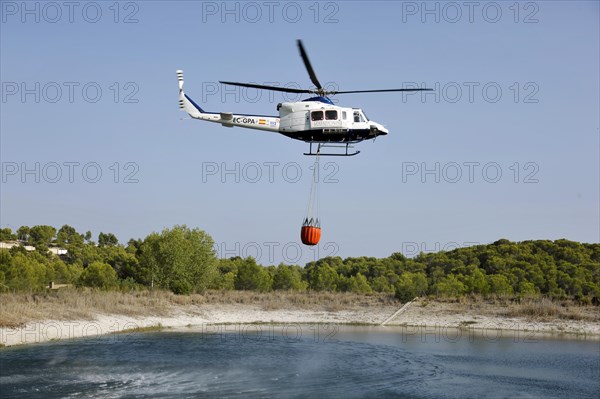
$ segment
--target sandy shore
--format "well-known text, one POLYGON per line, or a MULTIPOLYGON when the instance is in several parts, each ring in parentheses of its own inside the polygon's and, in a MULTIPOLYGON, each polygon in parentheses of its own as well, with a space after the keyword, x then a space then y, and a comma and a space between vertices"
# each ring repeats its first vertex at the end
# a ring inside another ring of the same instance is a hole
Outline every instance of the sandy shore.
POLYGON ((445 328, 465 328, 479 330, 508 330, 544 334, 586 335, 600 337, 599 308, 588 308, 589 314, 585 315, 585 319, 577 320, 553 317, 541 318, 519 317, 511 317, 502 315, 500 309, 483 304, 479 306, 465 305, 459 303, 427 302, 418 300, 392 320, 388 325, 423 326, 445 328))
POLYGON ((386 322, 386 327, 402 326, 414 333, 420 331, 432 333, 442 333, 448 329, 468 329, 474 331, 490 331, 505 330, 525 332, 529 335, 536 334, 559 334, 565 337, 600 339, 600 324, 593 315, 585 320, 554 319, 550 320, 533 320, 523 317, 507 317, 493 314, 487 309, 453 303, 431 302, 416 300, 397 314, 399 306, 383 305, 379 307, 360 307, 348 310, 266 309, 260 306, 249 304, 221 304, 185 305, 175 308, 167 315, 138 317, 113 314, 99 314, 88 320, 46 320, 28 323, 21 327, 14 328, 0 327, 0 346, 9 346, 45 342, 55 340, 69 340, 84 337, 96 337, 126 331, 132 333, 139 329, 159 326, 166 328, 199 327, 226 324, 238 324, 269 323, 281 325, 312 324, 360 324, 376 326, 386 322))

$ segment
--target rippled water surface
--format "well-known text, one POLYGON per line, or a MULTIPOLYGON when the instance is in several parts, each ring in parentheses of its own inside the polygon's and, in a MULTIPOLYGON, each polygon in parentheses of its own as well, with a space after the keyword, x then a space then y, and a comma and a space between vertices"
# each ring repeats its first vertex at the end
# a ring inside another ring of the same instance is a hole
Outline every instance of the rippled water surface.
POLYGON ((103 397, 399 397, 408 398, 479 397, 562 397, 567 398, 584 397, 597 398, 600 391, 600 343, 596 340, 533 339, 507 334, 503 337, 478 337, 463 333, 442 334, 438 331, 410 331, 394 328, 310 326, 303 325, 284 329, 269 326, 225 327, 226 332, 200 330, 135 333, 0 349, 0 398, 103 397))

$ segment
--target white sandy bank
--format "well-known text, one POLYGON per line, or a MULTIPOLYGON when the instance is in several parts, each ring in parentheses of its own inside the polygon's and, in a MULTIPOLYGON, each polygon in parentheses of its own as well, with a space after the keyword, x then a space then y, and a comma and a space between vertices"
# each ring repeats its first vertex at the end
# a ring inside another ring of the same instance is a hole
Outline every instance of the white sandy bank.
POLYGON ((299 324, 309 323, 320 324, 346 324, 350 323, 373 324, 379 324, 391 315, 389 309, 376 310, 370 309, 351 311, 346 310, 333 312, 302 310, 263 310, 256 306, 244 305, 203 305, 196 308, 193 313, 179 313, 171 316, 141 317, 131 317, 119 315, 99 315, 93 320, 48 320, 31 323, 19 328, 0 328, 0 344, 7 346, 45 342, 53 340, 66 340, 84 337, 95 337, 121 331, 161 325, 170 328, 219 324, 245 324, 254 323, 299 324))
MULTIPOLYGON (((356 310, 326 311, 318 311, 297 309, 291 310, 282 309, 266 310, 254 305, 230 305, 223 304, 188 307, 169 316, 133 317, 119 315, 98 315, 92 320, 48 320, 30 323, 20 328, 0 328, 0 344, 6 346, 45 342, 53 340, 68 340, 84 337, 97 337, 117 332, 161 325, 167 328, 196 327, 223 324, 269 323, 286 325, 303 324, 360 324, 379 325, 390 318, 397 309, 388 306, 363 308, 356 310)), ((510 330, 531 333, 572 334, 583 334, 600 338, 600 325, 591 321, 560 320, 549 322, 533 322, 525 319, 483 315, 472 312, 449 313, 443 304, 426 307, 419 306, 415 304, 408 307, 389 321, 386 326, 403 326, 426 329, 430 331, 458 328, 484 331, 489 330, 510 330)))

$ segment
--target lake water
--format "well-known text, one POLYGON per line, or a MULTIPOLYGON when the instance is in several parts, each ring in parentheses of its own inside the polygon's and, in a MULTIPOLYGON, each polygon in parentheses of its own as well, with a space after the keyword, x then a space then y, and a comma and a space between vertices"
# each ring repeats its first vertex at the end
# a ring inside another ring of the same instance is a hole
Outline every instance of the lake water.
POLYGON ((525 333, 488 332, 482 336, 467 330, 448 331, 394 327, 344 327, 323 325, 261 326, 228 325, 171 331, 123 334, 0 349, 0 398, 173 397, 372 397, 429 398, 482 397, 505 398, 598 398, 600 391, 600 344, 599 340, 535 338, 525 333))

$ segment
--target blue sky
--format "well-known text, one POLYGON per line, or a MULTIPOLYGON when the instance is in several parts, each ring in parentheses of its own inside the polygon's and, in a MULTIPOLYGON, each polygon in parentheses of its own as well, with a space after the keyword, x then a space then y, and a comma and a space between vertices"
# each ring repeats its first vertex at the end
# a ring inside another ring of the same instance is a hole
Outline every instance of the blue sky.
POLYGON ((123 2, 76 2, 71 10, 61 3, 29 2, 3 2, 0 32, 2 190, 0 198, 1 226, 70 224, 81 231, 114 232, 122 242, 179 224, 205 229, 217 243, 220 256, 253 255, 263 264, 284 262, 301 264, 324 255, 385 257, 394 252, 415 253, 507 238, 513 240, 566 238, 586 242, 600 241, 599 188, 599 2, 478 2, 470 8, 462 2, 239 2, 159 1, 123 2), (322 159, 320 212, 324 230, 320 247, 309 249, 299 244, 299 228, 304 215, 314 159, 302 156, 308 145, 280 135, 191 121, 178 108, 175 70, 184 69, 186 93, 208 110, 276 115, 276 103, 286 100, 282 94, 235 89, 224 93, 217 80, 311 85, 294 41, 302 38, 319 79, 343 90, 389 88, 423 84, 436 89, 432 95, 354 94, 334 97, 339 105, 362 107, 370 118, 385 125, 391 134, 358 145, 360 156, 322 159))

